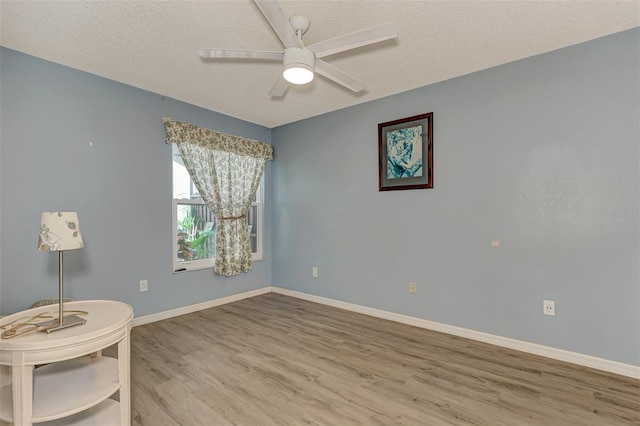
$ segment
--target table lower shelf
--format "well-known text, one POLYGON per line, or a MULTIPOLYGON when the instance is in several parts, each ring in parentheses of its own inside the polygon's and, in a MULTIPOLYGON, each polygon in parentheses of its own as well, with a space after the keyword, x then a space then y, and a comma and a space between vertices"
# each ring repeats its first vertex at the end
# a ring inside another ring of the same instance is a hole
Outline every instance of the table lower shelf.
POLYGON ((38 423, 38 426, 115 426, 121 424, 120 417, 120 407, 118 402, 111 399, 108 399, 89 409, 76 414, 72 416, 44 423, 38 423))
MULTIPOLYGON (((84 411, 104 401, 120 389, 118 360, 110 357, 82 357, 61 362, 49 364, 34 370, 32 421, 35 423, 59 419, 84 411)), ((11 422, 13 418, 12 385, 8 385, 0 388, 0 420, 11 422)), ((69 424, 66 418, 64 424, 69 424)))

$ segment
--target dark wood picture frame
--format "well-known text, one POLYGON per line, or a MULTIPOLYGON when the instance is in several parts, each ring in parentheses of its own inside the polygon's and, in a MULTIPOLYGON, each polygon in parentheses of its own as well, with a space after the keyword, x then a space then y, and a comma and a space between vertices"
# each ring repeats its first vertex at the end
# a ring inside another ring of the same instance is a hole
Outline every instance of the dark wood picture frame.
POLYGON ((433 112, 423 114, 378 124, 379 172, 379 191, 433 188, 433 112))

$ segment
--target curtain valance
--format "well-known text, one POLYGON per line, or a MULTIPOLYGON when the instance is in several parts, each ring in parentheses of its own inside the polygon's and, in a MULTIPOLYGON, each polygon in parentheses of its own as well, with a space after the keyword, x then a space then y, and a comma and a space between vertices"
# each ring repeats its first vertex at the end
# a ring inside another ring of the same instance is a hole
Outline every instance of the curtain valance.
POLYGON ((164 116, 163 121, 165 125, 167 134, 166 142, 170 143, 187 142, 199 145, 203 147, 233 153, 239 155, 244 155, 269 160, 273 160, 273 149, 271 145, 260 141, 227 134, 204 128, 188 123, 177 122, 170 118, 164 116))

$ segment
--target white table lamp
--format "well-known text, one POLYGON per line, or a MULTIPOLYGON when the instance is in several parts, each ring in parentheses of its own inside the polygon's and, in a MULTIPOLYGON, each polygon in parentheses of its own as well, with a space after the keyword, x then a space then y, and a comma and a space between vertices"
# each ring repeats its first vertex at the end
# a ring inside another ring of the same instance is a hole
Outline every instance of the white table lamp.
POLYGON ((76 212, 43 212, 41 216, 41 223, 38 244, 39 251, 58 251, 59 263, 59 314, 57 319, 38 325, 43 326, 48 333, 54 331, 73 326, 85 324, 86 320, 76 316, 70 316, 64 317, 63 302, 63 251, 83 248, 84 244, 82 238, 79 227, 78 217, 76 212))

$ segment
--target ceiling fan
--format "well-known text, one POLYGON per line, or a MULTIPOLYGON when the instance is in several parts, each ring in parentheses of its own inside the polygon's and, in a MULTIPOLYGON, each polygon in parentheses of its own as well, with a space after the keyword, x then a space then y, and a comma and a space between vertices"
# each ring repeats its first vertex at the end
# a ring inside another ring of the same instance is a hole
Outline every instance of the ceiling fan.
POLYGON ((356 93, 361 91, 366 87, 363 83, 352 76, 329 64, 320 58, 371 44, 398 37, 393 23, 386 23, 350 33, 305 46, 301 36, 306 33, 310 26, 310 20, 306 17, 298 14, 287 19, 282 10, 277 0, 253 0, 271 26, 285 47, 283 51, 265 51, 210 49, 198 49, 198 53, 202 58, 221 59, 240 59, 282 61, 283 65, 283 71, 269 92, 270 96, 279 97, 283 96, 288 87, 287 83, 298 84, 306 84, 313 79, 316 72, 322 76, 339 84, 356 93))

